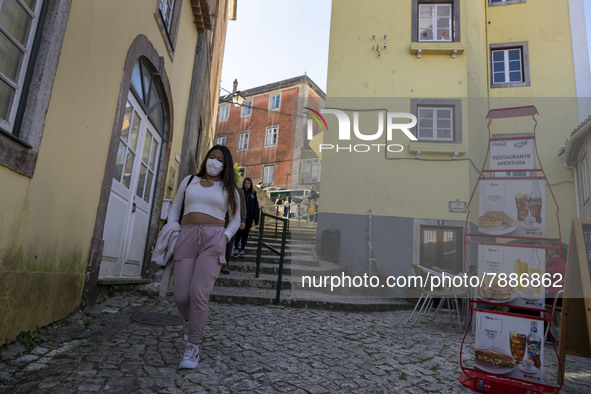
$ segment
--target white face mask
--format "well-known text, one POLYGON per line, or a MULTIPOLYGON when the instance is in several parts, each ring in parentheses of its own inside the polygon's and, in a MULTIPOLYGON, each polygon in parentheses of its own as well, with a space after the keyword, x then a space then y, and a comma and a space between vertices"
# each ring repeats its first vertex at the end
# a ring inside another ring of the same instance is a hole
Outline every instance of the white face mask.
POLYGON ((207 174, 213 177, 215 177, 219 175, 222 171, 225 165, 216 159, 211 159, 211 158, 206 161, 206 170, 207 174))

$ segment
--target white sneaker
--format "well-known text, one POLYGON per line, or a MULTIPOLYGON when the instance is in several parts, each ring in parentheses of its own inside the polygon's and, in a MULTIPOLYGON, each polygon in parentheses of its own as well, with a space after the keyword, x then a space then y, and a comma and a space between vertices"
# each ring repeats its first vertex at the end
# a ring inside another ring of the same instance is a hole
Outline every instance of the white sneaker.
POLYGON ((234 249, 233 254, 234 256, 238 256, 239 252, 239 249, 235 248, 234 249))
POLYGON ((189 327, 189 322, 187 321, 185 321, 181 332, 181 335, 184 341, 188 341, 189 327))
POLYGON ((188 342, 187 346, 182 359, 179 365, 178 369, 194 369, 197 367, 199 360, 199 351, 198 346, 192 343, 188 342))
POLYGON ((240 251, 240 256, 243 257, 244 257, 245 253, 245 251, 243 250, 240 251))

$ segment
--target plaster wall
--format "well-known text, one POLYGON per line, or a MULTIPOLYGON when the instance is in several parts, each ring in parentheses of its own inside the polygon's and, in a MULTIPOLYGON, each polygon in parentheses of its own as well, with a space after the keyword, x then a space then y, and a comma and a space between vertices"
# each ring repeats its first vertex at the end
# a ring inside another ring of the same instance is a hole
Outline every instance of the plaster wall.
POLYGON ((169 77, 173 105, 180 110, 174 111, 171 155, 180 154, 185 114, 188 99, 197 35, 189 2, 183 4, 174 61, 169 56, 156 20, 156 2, 147 8, 145 0, 107 1, 78 0, 72 3, 48 111, 36 168, 32 178, 19 175, 4 167, 0 167, 0 182, 3 186, 0 208, 0 327, 0 344, 14 338, 19 332, 41 326, 66 315, 80 303, 101 188, 121 83, 123 67, 129 46, 138 34, 146 35, 159 54, 169 77))

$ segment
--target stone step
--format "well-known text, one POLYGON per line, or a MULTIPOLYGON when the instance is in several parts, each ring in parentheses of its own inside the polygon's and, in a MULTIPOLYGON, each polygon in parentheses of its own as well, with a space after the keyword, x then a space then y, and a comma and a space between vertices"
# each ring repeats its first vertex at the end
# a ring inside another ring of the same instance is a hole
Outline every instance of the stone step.
MULTIPOLYGON (((280 305, 298 308, 311 308, 360 312, 399 310, 410 310, 414 308, 414 304, 409 302, 405 299, 380 297, 345 297, 336 295, 319 297, 316 293, 300 291, 296 292, 286 289, 280 291, 280 305)), ((215 286, 210 295, 210 301, 224 303, 258 305, 269 305, 276 304, 277 291, 273 289, 215 286)), ((154 282, 139 286, 135 289, 140 293, 150 296, 158 296, 158 282, 154 282)), ((172 296, 172 292, 168 292, 167 296, 172 296)))
MULTIPOLYGON (((323 262, 317 266, 312 267, 286 264, 283 271, 281 285, 281 289, 291 289, 293 293, 307 293, 322 297, 338 295, 345 297, 393 297, 396 290, 378 282, 373 288, 369 283, 347 283, 347 279, 342 278, 349 276, 348 269, 329 262, 323 262), (336 276, 333 288, 331 279, 336 276)), ((241 270, 232 269, 229 274, 221 274, 216 281, 216 286, 231 287, 246 287, 264 289, 276 289, 278 280, 278 266, 267 265, 259 273, 259 278, 256 277, 256 265, 245 261, 239 268, 241 270)))
MULTIPOLYGON (((316 231, 306 231, 296 230, 292 229, 286 233, 286 239, 295 240, 316 241, 317 235, 316 231)), ((263 234, 264 239, 269 238, 281 239, 282 235, 282 230, 279 226, 276 234, 274 227, 270 228, 266 228, 263 234)), ((251 231, 251 235, 258 237, 260 235, 259 231, 251 231)))
MULTIPOLYGON (((286 238, 286 247, 294 247, 298 248, 314 246, 317 244, 315 238, 304 239, 300 238, 286 238)), ((273 245, 281 245, 281 237, 263 236, 263 242, 273 245)), ((257 245, 259 236, 253 237, 253 241, 249 240, 248 244, 252 243, 257 245)))
MULTIPOLYGON (((308 264, 301 264, 287 260, 284 262, 283 275, 290 275, 295 272, 301 275, 305 273, 307 275, 339 275, 343 271, 343 267, 334 263, 329 263, 321 264, 316 260, 314 265, 308 264)), ((256 262, 254 256, 248 256, 245 258, 232 258, 229 264, 231 272, 256 273, 256 262)), ((268 262, 262 261, 259 268, 261 274, 268 274, 277 275, 279 270, 279 266, 278 262, 268 262)))
MULTIPOLYGON (((313 258, 312 256, 302 255, 287 255, 287 253, 284 257, 284 267, 288 264, 295 264, 310 267, 318 266, 318 260, 313 258)), ((237 264, 241 262, 247 263, 256 264, 256 254, 248 254, 243 257, 239 257, 231 256, 229 263, 230 265, 237 264)), ((261 264, 268 264, 279 265, 280 257, 276 254, 261 254, 261 264)))
MULTIPOLYGON (((282 290, 280 296, 280 305, 298 308, 312 308, 345 311, 360 312, 402 310, 411 310, 415 305, 404 299, 392 298, 370 297, 358 297, 352 298, 336 296, 328 297, 319 297, 314 293, 308 293, 300 292, 294 297, 290 290, 282 290)), ((276 290, 270 289, 259 289, 215 286, 210 296, 210 300, 215 302, 224 303, 262 305, 276 304, 276 290)))
MULTIPOLYGON (((279 265, 270 263, 261 263, 259 271, 259 278, 256 278, 256 262, 247 260, 239 261, 234 260, 230 262, 230 274, 220 274, 216 282, 216 286, 230 286, 247 287, 270 288, 276 288, 279 271, 279 265)), ((288 263, 284 264, 282 274, 282 289, 291 288, 292 283, 301 284, 301 275, 317 276, 341 275, 345 270, 343 267, 333 263, 325 262, 322 264, 316 259, 316 265, 311 265, 288 263)))

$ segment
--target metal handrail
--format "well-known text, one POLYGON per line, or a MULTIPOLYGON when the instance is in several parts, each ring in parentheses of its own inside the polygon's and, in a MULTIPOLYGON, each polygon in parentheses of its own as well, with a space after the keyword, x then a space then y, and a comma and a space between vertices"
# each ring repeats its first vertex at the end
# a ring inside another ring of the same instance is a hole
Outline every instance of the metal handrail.
MULTIPOLYGON (((289 211, 290 214, 289 219, 290 226, 295 225, 291 222, 296 222, 297 227, 301 227, 303 221, 307 227, 310 223, 315 224, 317 223, 318 210, 317 212, 318 202, 302 202, 300 203, 291 203, 289 211), (315 204, 315 212, 311 213, 309 212, 311 204, 315 204)), ((283 216, 283 210, 285 206, 281 205, 270 204, 262 207, 268 211, 274 211, 276 216, 283 216)), ((276 229, 275 237, 277 237, 277 224, 276 229)))
POLYGON ((289 219, 287 218, 269 214, 261 210, 259 226, 259 235, 256 260, 256 271, 255 275, 258 279, 260 270, 261 253, 262 245, 274 253, 279 255, 279 265, 277 285, 275 304, 279 306, 282 280, 285 251, 285 247, 287 234, 287 230, 289 223, 289 219), (263 241, 265 217, 268 217, 276 220, 276 229, 279 221, 283 221, 283 226, 281 242, 281 250, 279 251, 274 248, 263 241))

